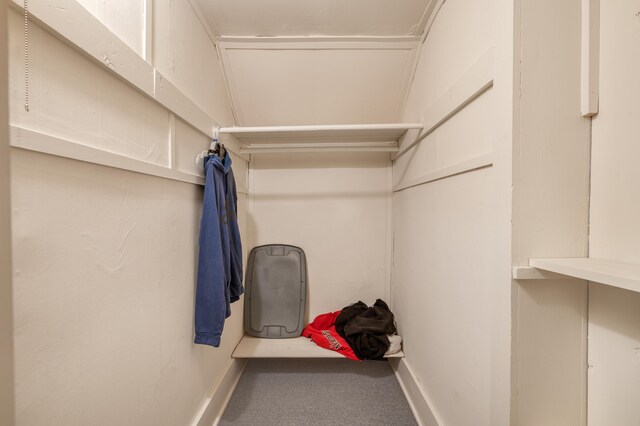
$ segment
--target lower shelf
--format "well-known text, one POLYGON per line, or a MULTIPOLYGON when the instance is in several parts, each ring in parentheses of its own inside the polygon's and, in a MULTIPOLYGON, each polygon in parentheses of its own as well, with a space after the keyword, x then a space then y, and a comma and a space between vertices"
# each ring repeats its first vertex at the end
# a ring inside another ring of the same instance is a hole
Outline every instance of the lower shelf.
MULTIPOLYGON (((233 353, 232 358, 345 358, 337 352, 319 347, 308 338, 302 337, 283 339, 267 339, 244 336, 233 353)), ((401 351, 387 357, 391 358, 400 358, 404 357, 403 352, 401 351)))

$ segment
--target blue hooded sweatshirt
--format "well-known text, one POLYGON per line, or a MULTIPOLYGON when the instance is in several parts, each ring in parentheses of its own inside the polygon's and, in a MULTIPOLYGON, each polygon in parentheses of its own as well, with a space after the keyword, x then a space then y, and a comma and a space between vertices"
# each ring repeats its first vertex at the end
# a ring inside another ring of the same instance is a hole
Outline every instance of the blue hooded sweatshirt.
POLYGON ((237 301, 244 292, 242 284, 242 250, 237 218, 237 198, 235 181, 231 167, 232 162, 228 151, 223 161, 216 155, 210 155, 204 160, 205 181, 204 198, 199 241, 200 247, 198 263, 195 314, 195 343, 219 347, 225 319, 231 315, 230 303, 237 301))

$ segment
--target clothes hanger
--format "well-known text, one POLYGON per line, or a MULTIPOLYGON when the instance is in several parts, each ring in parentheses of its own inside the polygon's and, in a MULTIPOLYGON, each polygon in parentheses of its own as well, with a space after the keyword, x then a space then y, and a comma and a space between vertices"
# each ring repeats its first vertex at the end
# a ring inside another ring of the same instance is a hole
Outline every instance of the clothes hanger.
POLYGON ((210 145, 209 149, 202 151, 198 153, 195 159, 195 163, 200 166, 202 165, 202 160, 207 157, 211 155, 217 155, 220 159, 224 160, 226 154, 226 150, 223 143, 219 142, 219 127, 215 127, 213 130, 213 138, 210 145))
POLYGON ((209 150, 209 154, 213 154, 218 155, 220 159, 224 159, 226 155, 226 150, 223 143, 219 141, 219 129, 217 126, 214 130, 214 134, 212 142, 209 150))

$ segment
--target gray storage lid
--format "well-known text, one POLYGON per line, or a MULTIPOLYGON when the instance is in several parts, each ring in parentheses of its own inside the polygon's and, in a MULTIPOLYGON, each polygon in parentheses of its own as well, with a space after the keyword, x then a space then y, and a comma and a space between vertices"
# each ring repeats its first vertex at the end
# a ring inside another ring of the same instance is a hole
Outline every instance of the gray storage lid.
POLYGON ((249 255, 245 285, 244 328, 247 335, 266 338, 279 338, 298 337, 302 333, 306 302, 307 284, 306 258, 303 249, 287 245, 265 245, 253 248, 249 255))

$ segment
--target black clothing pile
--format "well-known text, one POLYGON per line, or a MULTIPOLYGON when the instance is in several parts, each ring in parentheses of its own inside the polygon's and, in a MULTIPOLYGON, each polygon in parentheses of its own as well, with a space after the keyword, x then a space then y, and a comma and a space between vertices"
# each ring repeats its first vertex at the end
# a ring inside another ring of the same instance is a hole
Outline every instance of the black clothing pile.
POLYGON ((335 326, 336 330, 349 344, 360 360, 382 360, 391 343, 386 335, 393 335, 396 331, 394 316, 387 305, 383 300, 377 299, 374 305, 369 307, 361 301, 349 306, 345 307, 336 319, 335 326))

